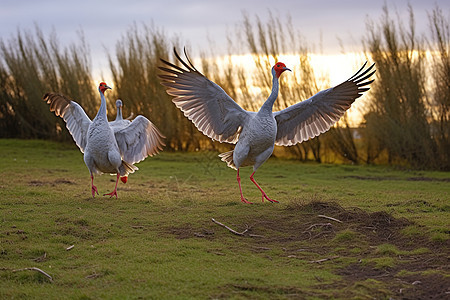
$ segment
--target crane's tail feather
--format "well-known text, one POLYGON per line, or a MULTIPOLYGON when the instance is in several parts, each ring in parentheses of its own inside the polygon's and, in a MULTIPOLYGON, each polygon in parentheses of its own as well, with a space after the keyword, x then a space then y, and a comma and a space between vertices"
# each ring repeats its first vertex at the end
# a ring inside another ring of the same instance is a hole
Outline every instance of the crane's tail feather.
POLYGON ((219 157, 221 157, 221 160, 227 163, 227 166, 233 169, 237 170, 237 169, 234 163, 233 158, 233 154, 234 150, 233 150, 219 154, 219 157))
POLYGON ((120 167, 119 168, 120 176, 126 176, 131 173, 134 173, 137 169, 138 171, 138 167, 137 167, 132 164, 128 163, 124 161, 122 161, 122 163, 120 167))

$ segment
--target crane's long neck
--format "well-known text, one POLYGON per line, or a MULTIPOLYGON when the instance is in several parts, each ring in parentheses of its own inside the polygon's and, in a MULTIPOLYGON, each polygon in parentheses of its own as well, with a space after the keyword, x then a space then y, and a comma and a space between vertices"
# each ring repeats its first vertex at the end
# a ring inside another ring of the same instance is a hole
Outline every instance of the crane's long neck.
POLYGON ((275 101, 277 98, 279 91, 279 81, 277 76, 272 71, 273 79, 273 84, 271 93, 268 98, 262 106, 260 110, 260 111, 267 112, 272 112, 273 105, 275 101))
POLYGON ((116 119, 116 121, 121 120, 123 119, 122 114, 122 109, 119 105, 117 108, 117 113, 115 121, 116 119))
POLYGON ((105 120, 107 120, 106 102, 104 94, 104 92, 103 92, 99 89, 100 94, 101 98, 101 103, 100 107, 96 116, 96 118, 101 118, 105 120))

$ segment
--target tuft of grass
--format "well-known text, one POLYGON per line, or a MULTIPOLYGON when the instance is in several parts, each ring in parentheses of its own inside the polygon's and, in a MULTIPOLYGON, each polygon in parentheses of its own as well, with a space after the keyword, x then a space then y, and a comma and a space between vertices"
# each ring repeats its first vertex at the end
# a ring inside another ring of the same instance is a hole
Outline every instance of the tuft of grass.
POLYGON ((426 253, 430 251, 427 247, 422 247, 416 248, 410 251, 400 250, 394 245, 390 244, 380 244, 382 245, 378 245, 375 251, 376 254, 381 255, 393 256, 406 255, 416 255, 426 253))
POLYGON ((389 257, 374 257, 376 258, 371 258, 363 260, 362 261, 363 264, 368 265, 373 265, 375 269, 380 269, 393 268, 396 264, 397 262, 395 258, 389 257))
POLYGON ((353 247, 355 248, 351 248, 350 251, 351 253, 356 254, 360 254, 363 250, 362 248, 358 247, 353 247))
POLYGON ((401 232, 406 236, 412 237, 417 236, 423 235, 423 228, 420 227, 415 224, 414 225, 410 225, 404 228, 401 232))
POLYGON ((380 255, 388 255, 390 256, 395 255, 399 255, 400 253, 396 246, 389 244, 383 244, 378 246, 375 252, 380 255))
POLYGON ((367 279, 363 281, 355 283, 350 287, 349 288, 355 291, 356 297, 357 298, 366 298, 368 294, 372 297, 380 298, 381 299, 385 298, 390 294, 388 290, 384 287, 383 283, 377 280, 373 279, 367 279))
POLYGON ((449 233, 447 232, 443 232, 437 231, 439 232, 433 232, 431 236, 431 240, 434 242, 438 242, 443 243, 448 241, 449 239, 449 233))
POLYGON ((355 232, 351 230, 346 229, 346 230, 340 232, 336 234, 337 235, 333 238, 332 242, 337 243, 341 243, 352 242, 356 240, 358 240, 358 234, 355 232))

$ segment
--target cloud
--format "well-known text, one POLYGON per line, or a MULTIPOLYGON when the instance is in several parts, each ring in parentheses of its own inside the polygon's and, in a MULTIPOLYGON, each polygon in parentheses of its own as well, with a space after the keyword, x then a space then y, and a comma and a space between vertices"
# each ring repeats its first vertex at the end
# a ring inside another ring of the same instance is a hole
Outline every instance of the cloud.
MULTIPOLYGON (((78 41, 77 31, 82 29, 92 52, 94 62, 105 57, 104 48, 113 54, 116 44, 133 24, 153 24, 167 33, 168 37, 178 35, 183 43, 187 43, 196 48, 197 53, 201 50, 209 50, 211 39, 219 49, 227 49, 226 35, 228 30, 233 33, 236 24, 242 22, 242 14, 245 10, 251 18, 257 15, 265 22, 271 12, 276 17, 283 18, 290 14, 294 27, 300 31, 308 43, 317 44, 321 43, 325 53, 339 52, 339 38, 347 48, 361 47, 361 38, 365 34, 367 17, 377 20, 381 14, 384 1, 362 0, 343 0, 339 1, 329 0, 314 1, 306 0, 274 0, 182 1, 175 0, 155 1, 121 1, 115 0, 103 1, 81 0, 70 2, 43 0, 2 0, 2 8, 0 12, 0 38, 4 40, 16 34, 18 28, 25 30, 33 30, 35 22, 45 33, 49 33, 54 29, 62 44, 66 45, 78 41)), ((434 2, 415 0, 391 1, 387 2, 390 8, 396 8, 403 20, 407 23, 407 3, 411 3, 416 17, 418 33, 428 30, 427 10, 429 13, 435 6, 434 2)), ((450 11, 450 2, 442 0, 435 2, 446 12, 450 11)))

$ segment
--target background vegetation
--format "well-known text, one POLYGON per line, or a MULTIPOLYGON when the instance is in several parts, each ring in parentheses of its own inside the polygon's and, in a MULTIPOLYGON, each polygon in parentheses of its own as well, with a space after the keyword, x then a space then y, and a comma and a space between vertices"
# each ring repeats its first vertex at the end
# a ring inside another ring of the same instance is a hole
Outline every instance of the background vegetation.
POLYGON ((417 36, 414 29, 414 15, 411 7, 409 25, 405 28, 402 23, 393 21, 386 7, 380 22, 375 23, 371 22, 368 26, 368 36, 365 42, 368 53, 377 64, 377 81, 373 86, 371 96, 372 100, 365 116, 365 124, 366 136, 370 136, 369 161, 378 156, 381 151, 385 151, 389 162, 401 163, 406 162, 415 167, 449 168, 450 158, 449 138, 450 128, 450 87, 449 83, 450 69, 449 47, 450 35, 448 20, 439 9, 434 10, 430 16, 430 32, 433 40, 427 40, 423 37, 417 36))
MULTIPOLYGON (((369 163, 393 164, 419 168, 450 170, 450 94, 449 21, 437 6, 429 15, 430 30, 426 36, 418 36, 415 31, 413 9, 409 7, 410 17, 406 27, 400 19, 391 16, 386 6, 379 20, 368 21, 367 34, 363 41, 367 60, 377 64, 376 80, 367 94, 368 103, 361 128, 351 128, 345 117, 338 125, 319 137, 299 145, 276 150, 275 155, 289 156, 303 161, 369 163)), ((81 32, 79 43, 61 47, 55 33, 45 36, 37 26, 33 31, 19 31, 14 38, 0 41, 0 137, 71 140, 62 120, 49 113, 47 105, 41 100, 43 93, 51 91, 63 93, 79 102, 92 117, 98 106, 98 95, 92 77, 89 49, 81 32)), ((271 83, 269 70, 279 54, 295 54, 299 60, 299 67, 291 74, 282 78, 280 94, 274 110, 282 109, 329 86, 326 79, 317 77, 310 64, 310 48, 288 19, 284 24, 271 14, 268 22, 264 23, 258 18, 244 14, 237 30, 229 36, 229 57, 213 59, 214 47, 201 53, 198 68, 208 77, 220 85, 245 109, 257 110, 270 91, 271 83), (255 72, 249 74, 243 67, 232 63, 232 55, 252 52, 255 72), (251 85, 259 87, 259 92, 255 93, 251 85)), ((109 64, 115 88, 108 100, 112 102, 121 97, 125 104, 125 111, 147 115, 168 137, 167 150, 179 150, 190 151, 198 149, 223 150, 230 146, 214 143, 203 136, 175 107, 159 82, 156 72, 160 57, 173 60, 172 48, 183 49, 178 37, 168 38, 164 31, 153 26, 134 25, 118 43, 114 54, 109 53, 109 64)), ((112 119, 115 111, 110 108, 109 113, 112 119)))

